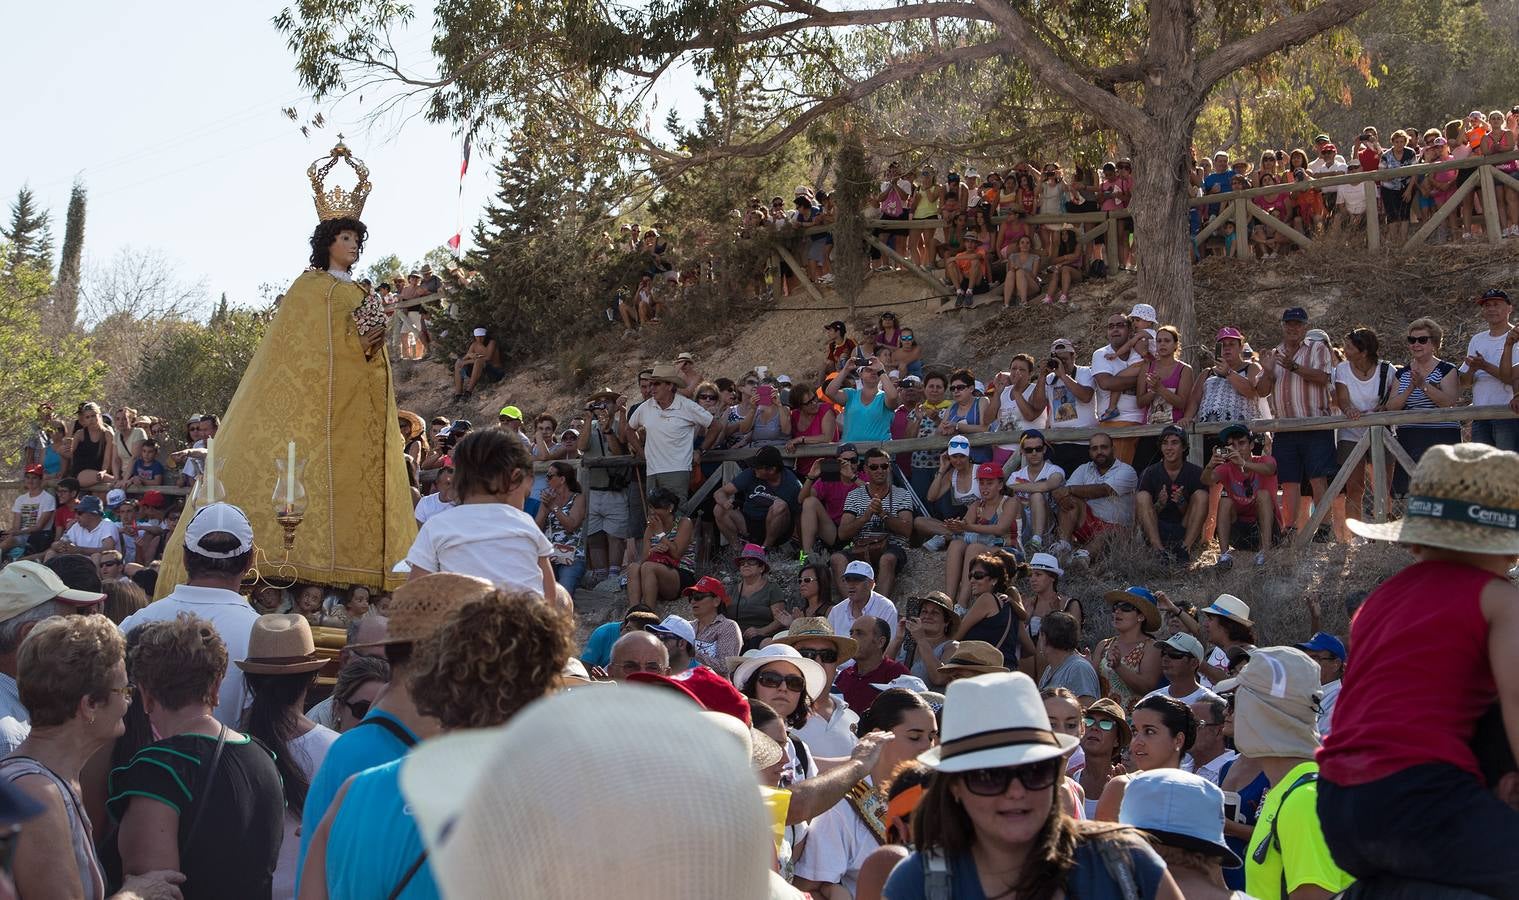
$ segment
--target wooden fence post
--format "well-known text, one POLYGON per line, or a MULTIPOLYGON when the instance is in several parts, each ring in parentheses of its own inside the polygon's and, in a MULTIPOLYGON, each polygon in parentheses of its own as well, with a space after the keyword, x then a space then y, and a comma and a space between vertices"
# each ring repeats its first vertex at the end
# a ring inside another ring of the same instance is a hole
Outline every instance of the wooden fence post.
POLYGON ((1373 251, 1379 250, 1381 245, 1380 222, 1378 215, 1378 186, 1376 181, 1366 181, 1363 185, 1366 197, 1366 223, 1368 243, 1368 250, 1373 251))
POLYGON ((1381 523, 1387 521, 1388 489, 1384 426, 1370 426, 1370 451, 1372 455, 1373 483, 1373 517, 1375 522, 1381 523))
POLYGON ((1246 199, 1236 199, 1232 201, 1232 213, 1236 230, 1234 248, 1239 259, 1248 259, 1251 255, 1249 247, 1248 234, 1249 215, 1248 208, 1250 201, 1246 199))
POLYGON ((1118 235, 1118 221, 1110 213, 1106 213, 1107 218, 1105 223, 1106 237, 1105 241, 1106 253, 1106 264, 1107 272, 1110 277, 1117 272, 1121 260, 1118 235))
POLYGON ((1483 209, 1485 237, 1489 243, 1495 246, 1501 243, 1502 239, 1499 211, 1492 166, 1484 165, 1477 170, 1480 180, 1481 201, 1483 209))

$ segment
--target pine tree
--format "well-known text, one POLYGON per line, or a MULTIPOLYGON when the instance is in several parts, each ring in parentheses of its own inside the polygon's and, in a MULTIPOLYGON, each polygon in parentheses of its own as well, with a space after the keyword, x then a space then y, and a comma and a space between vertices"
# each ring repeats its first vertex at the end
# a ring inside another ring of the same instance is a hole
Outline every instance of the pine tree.
POLYGON ((52 239, 48 212, 39 209, 33 191, 23 184, 11 206, 11 221, 8 229, 0 229, 0 235, 10 242, 12 249, 5 274, 9 278, 14 277, 18 269, 23 266, 37 268, 50 273, 52 269, 52 239))
POLYGON ((77 319, 81 265, 86 213, 86 191, 82 182, 76 180, 73 186, 67 216, 58 274, 53 296, 50 325, 55 334, 72 329, 77 319))

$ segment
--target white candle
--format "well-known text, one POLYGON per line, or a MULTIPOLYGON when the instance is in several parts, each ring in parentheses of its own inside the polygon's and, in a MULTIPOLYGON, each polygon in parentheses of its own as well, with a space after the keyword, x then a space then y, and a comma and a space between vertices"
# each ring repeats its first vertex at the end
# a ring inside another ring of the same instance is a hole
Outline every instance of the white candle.
POLYGON ((288 512, 293 513, 295 497, 296 445, 294 441, 289 441, 287 448, 286 489, 286 504, 288 508, 288 512))
POLYGON ((214 437, 206 438, 206 447, 207 453, 205 458, 206 498, 207 503, 215 502, 215 471, 214 437))

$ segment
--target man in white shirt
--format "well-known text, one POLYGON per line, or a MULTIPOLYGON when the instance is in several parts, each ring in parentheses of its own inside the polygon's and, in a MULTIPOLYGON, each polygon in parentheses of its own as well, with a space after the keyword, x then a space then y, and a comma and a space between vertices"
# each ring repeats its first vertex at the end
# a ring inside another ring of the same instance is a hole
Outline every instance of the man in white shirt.
POLYGON ((12 514, 9 531, 3 545, 5 549, 21 548, 23 552, 14 555, 18 556, 42 552, 51 541, 56 501, 52 494, 43 488, 44 470, 42 464, 34 464, 26 467, 24 479, 25 490, 17 496, 11 507, 12 514))
POLYGON ((246 701, 242 670, 231 663, 246 659, 252 625, 259 615, 238 591, 244 574, 252 567, 254 535, 251 525, 240 508, 226 503, 213 503, 199 509, 184 532, 184 564, 188 583, 176 586, 170 594, 126 618, 121 624, 122 634, 130 634, 133 629, 146 622, 168 620, 186 612, 211 622, 226 646, 229 664, 222 681, 215 717, 226 726, 239 728, 246 701))
POLYGON ((827 684, 821 697, 811 701, 807 722, 795 733, 805 741, 814 756, 829 758, 850 756, 858 739, 853 731, 860 717, 851 710, 841 694, 832 692, 832 685, 841 663, 854 657, 858 648, 854 639, 836 634, 827 619, 819 617, 802 617, 794 620, 787 631, 777 635, 773 642, 788 644, 804 657, 812 659, 822 667, 827 678, 827 684))
POLYGON ((1073 544, 1083 545, 1072 554, 1072 561, 1086 561, 1090 555, 1087 547, 1109 530, 1131 528, 1134 521, 1134 497, 1139 478, 1131 465, 1114 458, 1114 440, 1106 433, 1096 433, 1089 441, 1090 462, 1078 468, 1067 481, 1066 485, 1055 490, 1053 495, 1058 507, 1058 531, 1060 538, 1050 550, 1057 555, 1071 551, 1073 544))
POLYGON ((900 624, 898 611, 892 601, 875 591, 875 571, 869 563, 861 560, 848 562, 842 577, 844 598, 829 610, 827 618, 830 626, 836 635, 847 635, 856 619, 865 616, 872 616, 887 622, 894 640, 900 624))
MULTIPOLYGON (((1117 418, 1105 423, 1107 427, 1130 427, 1145 424, 1146 412, 1139 409, 1137 400, 1138 376, 1122 377, 1120 373, 1143 358, 1133 348, 1121 355, 1118 349, 1127 346, 1135 335, 1130 317, 1116 311, 1107 317, 1105 330, 1110 343, 1094 352, 1091 369, 1094 387, 1093 409, 1107 410, 1111 393, 1118 393, 1117 418)), ((1113 441, 1115 458, 1131 464, 1139 438, 1118 438, 1113 441)))
MULTIPOLYGON (((1307 171, 1311 178, 1320 178, 1346 174, 1348 170, 1348 165, 1344 157, 1338 154, 1336 145, 1329 141, 1326 136, 1320 135, 1324 140, 1315 140, 1318 156, 1307 165, 1307 171)), ((1326 209, 1332 214, 1336 206, 1338 192, 1330 187, 1323 191, 1326 209)))
MULTIPOLYGON (((1516 338, 1510 319, 1513 304, 1505 290, 1489 289, 1478 298, 1482 318, 1487 327, 1470 338, 1465 359, 1459 370, 1461 387, 1472 387, 1472 406, 1508 405, 1515 395, 1511 378, 1519 356, 1516 352, 1516 338)), ((1472 441, 1511 451, 1519 451, 1519 420, 1511 419, 1472 421, 1472 441)))
POLYGON ((105 599, 102 593, 68 589, 56 573, 39 563, 32 561, 16 561, 0 571, 0 754, 14 751, 30 733, 30 714, 20 700, 17 682, 17 652, 22 641, 38 623, 52 616, 73 614, 81 608, 100 604, 105 599))
POLYGON ((1314 634, 1309 641, 1294 645, 1317 662, 1320 668, 1321 682, 1317 729, 1321 738, 1329 734, 1333 709, 1339 693, 1347 655, 1343 642, 1332 634, 1320 631, 1314 634))
POLYGON ((1198 671, 1205 657, 1204 647, 1197 638, 1185 632, 1178 632, 1159 644, 1162 674, 1168 681, 1167 686, 1151 691, 1147 696, 1165 695, 1188 705, 1209 698, 1217 698, 1217 694, 1199 684, 1198 671))
POLYGON ((649 377, 651 395, 649 400, 638 405, 627 421, 635 455, 641 453, 645 457, 649 491, 665 487, 683 501, 688 497, 695 437, 712 423, 712 415, 693 400, 677 393, 684 381, 676 366, 657 365, 649 377))
POLYGON ((119 529, 116 523, 104 518, 104 508, 99 497, 88 494, 79 500, 76 509, 77 518, 60 539, 54 543, 48 553, 48 557, 68 553, 78 553, 88 556, 98 564, 101 551, 119 549, 121 544, 119 529))
MULTIPOLYGON (((1061 337, 1052 342, 1049 359, 1045 363, 1045 380, 1051 428, 1093 427, 1096 423, 1093 404, 1095 394, 1093 368, 1086 366, 1078 365, 1075 358, 1076 346, 1071 340, 1061 337)), ((1066 472, 1071 471, 1088 461, 1085 441, 1054 443, 1049 453, 1049 460, 1066 472)))
POLYGON ((1227 714, 1227 702, 1215 695, 1210 695, 1200 700, 1189 704, 1198 722, 1195 742, 1190 752, 1194 773, 1216 785, 1221 785, 1223 768, 1238 757, 1237 752, 1227 748, 1225 741, 1224 724, 1227 714))

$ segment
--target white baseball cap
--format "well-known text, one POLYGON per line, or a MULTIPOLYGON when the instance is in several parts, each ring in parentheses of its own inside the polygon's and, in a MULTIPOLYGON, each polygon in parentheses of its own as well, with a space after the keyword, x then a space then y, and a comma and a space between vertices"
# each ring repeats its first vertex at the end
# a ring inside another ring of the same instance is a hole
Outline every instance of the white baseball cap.
POLYGON ((903 689, 919 693, 929 691, 928 687, 922 679, 911 675, 901 675, 884 684, 871 683, 873 688, 883 691, 891 689, 903 689))
POLYGON ((487 329, 483 328, 477 328, 472 331, 474 336, 479 337, 483 337, 487 335, 487 329))
POLYGON ((875 580, 875 573, 873 568, 869 563, 862 560, 857 560, 849 562, 843 574, 843 577, 858 576, 871 580, 875 580))
POLYGON ((1205 659, 1205 651, 1200 641, 1191 634, 1184 632, 1177 632, 1161 644, 1179 652, 1189 654, 1200 662, 1205 659))
POLYGON ((695 631, 691 622, 677 615, 668 615, 659 625, 646 625, 644 630, 657 635, 670 635, 678 637, 694 648, 696 637, 695 631))
POLYGON ((185 534, 185 549, 212 559, 228 559, 250 551, 253 547, 254 536, 252 527, 242 509, 227 503, 220 502, 210 504, 197 511, 187 527, 185 534), (238 542, 234 549, 226 551, 213 551, 202 547, 201 543, 204 538, 215 533, 226 533, 236 538, 238 542))
POLYGON ((1154 307, 1148 304, 1140 303, 1136 303, 1128 314, 1128 318, 1137 318, 1152 322, 1158 321, 1158 317, 1154 307))
POLYGON ((948 446, 947 453, 952 456, 956 455, 969 456, 971 452, 968 438, 961 436, 955 436, 949 441, 948 446))
POLYGON ((114 509, 119 506, 125 501, 127 496, 125 491, 119 488, 108 490, 106 497, 105 504, 108 508, 114 509))

